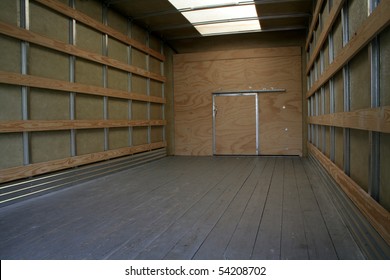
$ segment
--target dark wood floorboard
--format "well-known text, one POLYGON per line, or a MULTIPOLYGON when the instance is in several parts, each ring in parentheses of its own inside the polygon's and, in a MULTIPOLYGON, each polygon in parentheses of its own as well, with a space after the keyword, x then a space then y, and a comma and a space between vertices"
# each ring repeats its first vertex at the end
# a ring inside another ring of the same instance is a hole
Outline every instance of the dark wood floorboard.
POLYGON ((0 209, 0 259, 340 259, 363 259, 364 255, 344 222, 318 174, 308 160, 295 157, 168 157, 160 160, 103 177, 4 207, 0 209))

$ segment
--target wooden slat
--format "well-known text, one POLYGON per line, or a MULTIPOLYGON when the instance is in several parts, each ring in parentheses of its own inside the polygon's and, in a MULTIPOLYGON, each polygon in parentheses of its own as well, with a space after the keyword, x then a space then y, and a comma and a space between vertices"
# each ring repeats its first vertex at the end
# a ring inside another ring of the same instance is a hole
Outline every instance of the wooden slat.
POLYGON ((54 0, 33 0, 39 3, 64 15, 74 19, 84 24, 110 36, 122 42, 130 45, 135 48, 160 60, 161 61, 165 61, 165 56, 158 52, 135 40, 130 38, 114 29, 99 22, 75 9, 71 8, 64 4, 54 0))
POLYGON ((101 152, 77 156, 56 160, 40 163, 30 164, 30 165, 14 167, 0 170, 0 183, 2 183, 15 180, 47 173, 87 164, 133 154, 137 153, 151 150, 161 148, 166 146, 166 142, 157 142, 154 143, 122 148, 101 152))
POLYGON ((327 68, 320 78, 316 81, 307 94, 307 98, 314 94, 316 91, 332 77, 361 50, 376 36, 384 29, 390 24, 390 1, 381 1, 380 3, 371 15, 362 23, 360 27, 347 45, 341 50, 339 55, 335 59, 331 65, 327 68))
POLYGON ((385 133, 390 133, 390 106, 383 106, 383 107, 364 109, 354 111, 350 112, 342 112, 338 113, 315 116, 308 117, 308 123, 322 125, 358 129, 364 130, 375 131, 385 133))
POLYGON ((89 52, 81 49, 73 45, 67 44, 57 40, 51 39, 33 32, 2 22, 0 22, 0 33, 7 36, 28 42, 35 44, 58 51, 64 53, 78 57, 101 64, 109 66, 118 69, 161 82, 165 82, 166 78, 160 75, 122 62, 99 54, 89 52))
POLYGON ((164 104, 166 102, 164 98, 151 96, 119 90, 87 85, 76 83, 72 83, 64 81, 58 80, 29 75, 24 75, 16 73, 6 72, 0 71, 0 83, 24 86, 39 88, 56 90, 60 91, 80 93, 100 96, 104 96, 124 99, 141 101, 164 104))
POLYGON ((388 244, 390 244, 390 213, 386 210, 378 203, 361 187, 348 176, 337 166, 314 146, 310 143, 307 143, 309 152, 315 156, 320 161, 322 165, 354 203, 388 244))
POLYGON ((332 29, 333 25, 335 22, 342 8, 345 1, 346 0, 335 0, 333 3, 332 9, 327 19, 327 21, 324 25, 323 29, 319 38, 316 46, 313 52, 306 69, 306 74, 308 74, 314 63, 324 44, 328 37, 328 36, 332 29))
POLYGON ((59 130, 82 129, 103 128, 126 127, 149 126, 161 126, 166 125, 166 121, 162 120, 26 120, 24 121, 0 121, 0 133, 26 132, 39 131, 52 131, 59 130))
POLYGON ((319 0, 316 5, 315 10, 313 15, 311 24, 310 26, 308 35, 306 45, 305 47, 306 51, 309 49, 309 46, 313 36, 313 33, 319 19, 319 15, 323 4, 324 0, 319 0))

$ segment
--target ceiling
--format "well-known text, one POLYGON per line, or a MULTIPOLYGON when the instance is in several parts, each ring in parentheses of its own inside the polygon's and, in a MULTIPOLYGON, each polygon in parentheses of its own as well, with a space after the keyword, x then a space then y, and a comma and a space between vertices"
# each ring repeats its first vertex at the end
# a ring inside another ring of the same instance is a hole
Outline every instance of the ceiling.
MULTIPOLYGON (((189 40, 193 45, 203 40, 202 36, 182 14, 167 0, 103 0, 108 6, 133 20, 137 24, 143 27, 162 39, 174 49, 178 52, 183 48, 183 44, 188 44, 189 40)), ((306 32, 311 19, 313 0, 254 0, 262 31, 256 33, 249 36, 257 36, 261 33, 276 33, 280 36, 286 36, 287 33, 294 32, 306 32)), ((212 38, 213 42, 220 42, 233 39, 235 35, 217 35, 212 38)), ((240 36, 248 36, 248 34, 237 34, 237 39, 240 36)), ((232 4, 245 1, 232 0, 232 4)))

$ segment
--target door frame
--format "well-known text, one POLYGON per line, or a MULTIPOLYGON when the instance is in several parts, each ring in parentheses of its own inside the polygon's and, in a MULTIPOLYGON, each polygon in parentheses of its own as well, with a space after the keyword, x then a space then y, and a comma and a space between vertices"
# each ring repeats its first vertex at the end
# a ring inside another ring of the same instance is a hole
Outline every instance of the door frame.
POLYGON ((212 134, 212 145, 213 155, 216 155, 216 114, 217 110, 215 102, 215 98, 219 96, 255 96, 255 107, 256 127, 256 152, 255 156, 260 154, 259 144, 259 110, 258 97, 258 93, 256 92, 245 92, 247 93, 239 92, 231 92, 221 93, 215 92, 217 93, 212 93, 212 127, 213 125, 212 134))

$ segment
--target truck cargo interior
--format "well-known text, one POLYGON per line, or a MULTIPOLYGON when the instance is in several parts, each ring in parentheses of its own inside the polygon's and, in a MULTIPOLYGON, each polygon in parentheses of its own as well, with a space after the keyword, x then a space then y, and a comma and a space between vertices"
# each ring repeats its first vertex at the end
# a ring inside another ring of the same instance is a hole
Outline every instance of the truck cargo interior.
POLYGON ((5 260, 174 260, 373 260, 390 259, 390 0, 70 0, 0 0, 0 259, 5 260))

